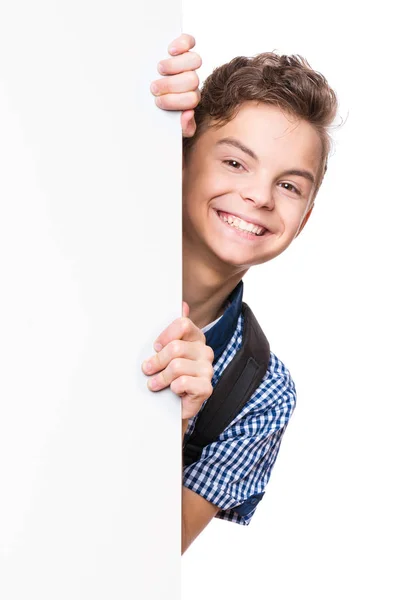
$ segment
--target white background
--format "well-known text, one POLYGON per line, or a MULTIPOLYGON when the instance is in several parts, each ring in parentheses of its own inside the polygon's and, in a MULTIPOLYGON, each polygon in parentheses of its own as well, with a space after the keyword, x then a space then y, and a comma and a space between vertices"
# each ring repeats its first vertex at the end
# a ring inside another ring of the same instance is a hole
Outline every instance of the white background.
POLYGON ((325 4, 305 0, 276 2, 217 0, 183 1, 183 31, 194 34, 204 64, 199 73, 202 80, 216 67, 238 55, 251 55, 268 50, 305 55, 312 67, 324 74, 339 95, 343 127, 334 131, 335 149, 313 213, 304 231, 284 255, 249 272, 245 278, 245 298, 258 317, 274 351, 290 369, 298 390, 298 406, 290 423, 266 493, 248 527, 214 519, 182 558, 183 600, 257 598, 275 600, 297 598, 312 600, 363 598, 395 599, 394 567, 394 474, 395 444, 393 430, 395 411, 393 340, 395 336, 393 314, 394 244, 392 236, 395 193, 393 174, 395 128, 393 113, 393 37, 390 3, 381 0, 372 4, 335 1, 325 4))
POLYGON ((149 393, 140 364, 153 353, 153 340, 181 311, 181 138, 179 115, 158 110, 148 87, 157 76, 157 61, 166 53, 168 42, 181 32, 181 4, 176 0, 163 4, 150 0, 138 7, 129 1, 94 2, 89 0, 49 1, 2 0, 0 6, 0 531, 0 596, 2 600, 102 600, 178 598, 180 573, 180 497, 181 433, 179 400, 172 393, 149 393), (172 235, 167 235, 166 222, 171 223, 172 235))

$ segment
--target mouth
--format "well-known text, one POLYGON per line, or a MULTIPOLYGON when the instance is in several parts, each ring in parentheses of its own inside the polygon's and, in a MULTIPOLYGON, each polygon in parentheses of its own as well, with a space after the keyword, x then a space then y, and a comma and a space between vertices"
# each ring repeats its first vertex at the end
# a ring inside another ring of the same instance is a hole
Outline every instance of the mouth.
POLYGON ((267 234, 270 233, 269 230, 258 224, 243 220, 239 217, 226 212, 220 210, 214 209, 220 221, 229 229, 231 229, 236 233, 247 239, 257 240, 263 237, 267 234))

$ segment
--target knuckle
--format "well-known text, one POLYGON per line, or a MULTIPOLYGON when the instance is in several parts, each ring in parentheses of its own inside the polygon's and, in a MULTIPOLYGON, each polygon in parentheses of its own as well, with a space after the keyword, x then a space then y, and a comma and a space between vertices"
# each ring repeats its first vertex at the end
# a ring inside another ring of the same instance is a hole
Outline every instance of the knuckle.
POLYGON ((162 359, 162 355, 161 353, 157 353, 152 357, 151 362, 156 370, 164 369, 163 368, 162 363, 163 363, 162 359))
POLYGON ((182 374, 183 367, 182 366, 183 364, 182 359, 176 358, 171 361, 169 365, 169 369, 172 375, 175 376, 182 374))
POLYGON ((171 385, 170 383, 170 388, 173 392, 177 394, 181 393, 181 387, 177 378, 176 380, 172 381, 171 385))
POLYGON ((199 103, 200 99, 200 96, 198 92, 196 91, 194 91, 189 93, 191 98, 191 108, 195 108, 199 103))
POLYGON ((206 345, 206 338, 203 332, 199 329, 199 339, 200 337, 199 342, 202 343, 205 347, 206 345))
POLYGON ((190 48, 194 47, 196 43, 195 38, 190 34, 186 34, 186 33, 181 35, 181 38, 187 42, 188 48, 190 48))
POLYGON ((167 377, 166 370, 159 373, 157 375, 158 380, 160 383, 162 388, 167 386, 169 382, 167 377))
POLYGON ((187 79, 187 85, 193 89, 198 88, 199 84, 199 78, 195 71, 190 71, 186 73, 187 79))
POLYGON ((190 52, 190 60, 191 60, 193 64, 193 68, 196 69, 200 68, 202 65, 202 59, 198 53, 194 52, 190 52))
POLYGON ((202 404, 210 397, 212 393, 212 389, 211 385, 208 384, 200 387, 199 393, 195 395, 195 399, 199 406, 198 408, 200 409, 202 404))
POLYGON ((182 348, 180 340, 174 340, 169 343, 169 348, 170 354, 172 357, 176 357, 180 356, 182 352, 182 348))
POLYGON ((211 381, 213 374, 213 370, 212 365, 208 364, 210 365, 206 365, 204 370, 205 376, 207 380, 211 381))
POLYGON ((180 325, 181 331, 183 335, 190 331, 191 325, 191 320, 187 317, 180 317, 180 325))
POLYGON ((185 380, 181 377, 180 377, 176 379, 170 384, 170 389, 175 393, 181 396, 183 394, 184 394, 186 388, 186 384, 185 380))
POLYGON ((214 352, 211 346, 206 345, 205 347, 206 351, 205 349, 207 360, 208 360, 212 363, 214 359, 214 352))
POLYGON ((178 389, 182 391, 184 391, 186 388, 188 384, 188 376, 184 375, 182 375, 177 379, 178 385, 178 389))

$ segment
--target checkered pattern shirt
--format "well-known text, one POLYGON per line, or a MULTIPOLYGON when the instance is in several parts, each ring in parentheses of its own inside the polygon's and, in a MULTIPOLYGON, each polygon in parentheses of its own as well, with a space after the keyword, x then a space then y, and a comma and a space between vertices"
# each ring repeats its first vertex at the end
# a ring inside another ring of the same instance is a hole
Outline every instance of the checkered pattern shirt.
MULTIPOLYGON (((201 496, 219 508, 216 517, 244 525, 249 524, 259 502, 263 497, 274 464, 277 457, 283 435, 296 403, 296 391, 289 372, 281 361, 271 352, 267 373, 261 383, 236 417, 215 441, 204 448, 199 460, 184 468, 183 485, 201 496)), ((244 319, 241 310, 241 296, 239 295, 240 312, 234 332, 222 353, 213 360, 214 373, 212 384, 214 388, 225 369, 241 347, 242 341, 244 319)), ((194 428, 199 413, 189 421, 184 440, 186 442, 194 428)), ((216 326, 220 326, 221 319, 216 326)))

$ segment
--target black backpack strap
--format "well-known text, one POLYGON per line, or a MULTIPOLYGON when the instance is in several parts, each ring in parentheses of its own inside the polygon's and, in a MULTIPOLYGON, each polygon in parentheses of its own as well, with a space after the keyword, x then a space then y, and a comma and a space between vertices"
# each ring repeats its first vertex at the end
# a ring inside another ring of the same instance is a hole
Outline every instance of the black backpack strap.
POLYGON ((198 460, 204 447, 217 439, 218 437, 237 415, 258 387, 266 373, 270 358, 270 349, 268 341, 249 306, 243 302, 242 309, 244 320, 243 338, 242 345, 236 355, 226 368, 198 417, 193 431, 186 443, 183 451, 184 465, 189 465, 198 460))

